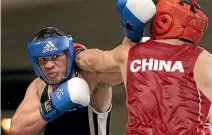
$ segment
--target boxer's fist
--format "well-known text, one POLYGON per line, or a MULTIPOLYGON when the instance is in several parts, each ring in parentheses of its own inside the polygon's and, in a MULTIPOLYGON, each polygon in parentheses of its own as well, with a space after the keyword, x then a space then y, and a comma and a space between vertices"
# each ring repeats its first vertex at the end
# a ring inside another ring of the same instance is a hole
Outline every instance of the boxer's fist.
POLYGON ((70 109, 75 108, 81 108, 87 106, 90 102, 90 94, 89 87, 86 81, 80 78, 76 77, 74 78, 73 78, 64 83, 53 92, 51 96, 51 99, 46 101, 43 103, 42 104, 40 110, 42 117, 49 122, 53 121, 55 119, 61 115, 69 111, 70 109))
POLYGON ((123 27, 124 35, 130 39, 134 42, 139 42, 141 39, 143 35, 143 31, 145 26, 145 23, 151 19, 154 15, 156 11, 156 9, 155 5, 152 0, 118 0, 117 3, 117 7, 119 14, 121 18, 123 27))

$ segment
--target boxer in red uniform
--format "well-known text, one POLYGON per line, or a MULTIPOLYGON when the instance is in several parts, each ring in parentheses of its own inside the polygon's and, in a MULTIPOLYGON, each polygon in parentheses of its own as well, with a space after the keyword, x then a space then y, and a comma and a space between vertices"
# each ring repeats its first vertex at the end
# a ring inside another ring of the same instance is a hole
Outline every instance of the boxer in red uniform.
MULTIPOLYGON (((204 49, 197 46, 203 35, 208 25, 208 17, 200 10, 195 1, 188 0, 184 1, 178 0, 160 0, 156 6, 157 11, 152 20, 151 31, 151 39, 143 43, 139 42, 135 44, 136 37, 124 31, 125 37, 121 45, 110 51, 104 51, 97 49, 90 49, 80 52, 76 57, 76 61, 80 68, 90 71, 114 71, 120 70, 123 78, 127 94, 126 99, 126 105, 128 112, 129 121, 127 125, 128 132, 127 135, 211 135, 211 124, 209 112, 212 100, 212 55, 204 49)), ((118 7, 123 19, 134 27, 134 33, 136 36, 137 24, 131 19, 139 18, 148 14, 143 12, 135 12, 129 8, 129 4, 128 0, 126 5, 118 7), (125 15, 124 9, 128 7, 131 14, 125 15)), ((148 2, 144 5, 135 4, 139 7, 143 10, 148 7, 148 2)), ((132 27, 126 27, 129 29, 132 27)))

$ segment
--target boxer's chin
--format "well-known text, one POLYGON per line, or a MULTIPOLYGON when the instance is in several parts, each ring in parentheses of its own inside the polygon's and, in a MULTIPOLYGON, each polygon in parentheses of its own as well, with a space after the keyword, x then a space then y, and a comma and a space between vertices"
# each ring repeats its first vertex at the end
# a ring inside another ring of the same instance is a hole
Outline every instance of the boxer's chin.
POLYGON ((64 77, 64 75, 58 74, 54 76, 49 76, 45 77, 49 80, 48 81, 54 84, 58 84, 59 82, 63 81, 64 77))

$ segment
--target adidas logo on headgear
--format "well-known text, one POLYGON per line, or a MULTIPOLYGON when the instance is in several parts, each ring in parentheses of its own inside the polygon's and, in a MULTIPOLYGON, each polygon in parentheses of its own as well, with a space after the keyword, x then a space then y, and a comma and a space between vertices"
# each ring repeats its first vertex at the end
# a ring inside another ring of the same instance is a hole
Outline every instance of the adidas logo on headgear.
POLYGON ((48 51, 58 50, 57 46, 56 48, 55 45, 50 41, 48 41, 48 42, 45 46, 43 50, 43 53, 50 52, 48 51))

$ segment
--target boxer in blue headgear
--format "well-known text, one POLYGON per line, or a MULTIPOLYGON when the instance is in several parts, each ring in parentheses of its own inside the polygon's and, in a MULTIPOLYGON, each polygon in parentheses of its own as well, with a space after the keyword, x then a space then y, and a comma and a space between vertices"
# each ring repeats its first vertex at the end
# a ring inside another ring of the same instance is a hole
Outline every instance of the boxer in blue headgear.
POLYGON ((10 130, 12 134, 20 135, 27 134, 35 134, 41 130, 45 126, 44 135, 99 135, 97 134, 105 135, 109 134, 109 126, 111 105, 112 95, 111 86, 122 82, 122 78, 120 72, 114 73, 108 73, 90 72, 79 70, 75 64, 73 57, 81 50, 85 49, 85 47, 78 43, 74 42, 71 36, 68 36, 56 28, 48 27, 43 29, 34 36, 33 40, 29 43, 27 47, 30 59, 38 78, 34 79, 27 89, 24 99, 20 105, 12 118, 10 130))
POLYGON ((27 47, 30 59, 36 74, 48 85, 56 85, 55 90, 51 96, 51 99, 47 99, 40 107, 40 112, 43 118, 47 121, 51 122, 59 116, 68 111, 74 107, 81 108, 88 105, 90 100, 90 95, 89 88, 86 82, 82 79, 78 77, 70 78, 73 72, 74 64, 74 55, 73 40, 71 36, 67 36, 61 31, 52 27, 48 27, 43 29, 35 35, 33 40, 29 43, 27 47), (78 89, 76 95, 72 94, 71 95, 73 88, 78 89), (82 87, 77 88, 75 85, 79 82, 82 87), (79 94, 85 94, 83 95, 77 95, 79 94), (47 107, 48 104, 51 107, 47 107))
POLYGON ((58 29, 52 27, 48 27, 41 30, 28 45, 28 51, 30 58, 32 64, 35 71, 36 75, 43 79, 47 84, 58 84, 67 81, 70 77, 72 73, 74 65, 74 56, 73 58, 74 53, 73 44, 73 40, 71 36, 66 36, 63 32, 58 30, 58 29), (40 64, 39 66, 39 61, 44 60, 37 57, 43 57, 56 55, 57 54, 61 52, 65 52, 65 56, 66 55, 68 60, 67 69, 66 73, 62 80, 61 80, 58 82, 51 82, 45 75, 41 69, 40 64), (45 36, 48 36, 46 39, 45 36))

